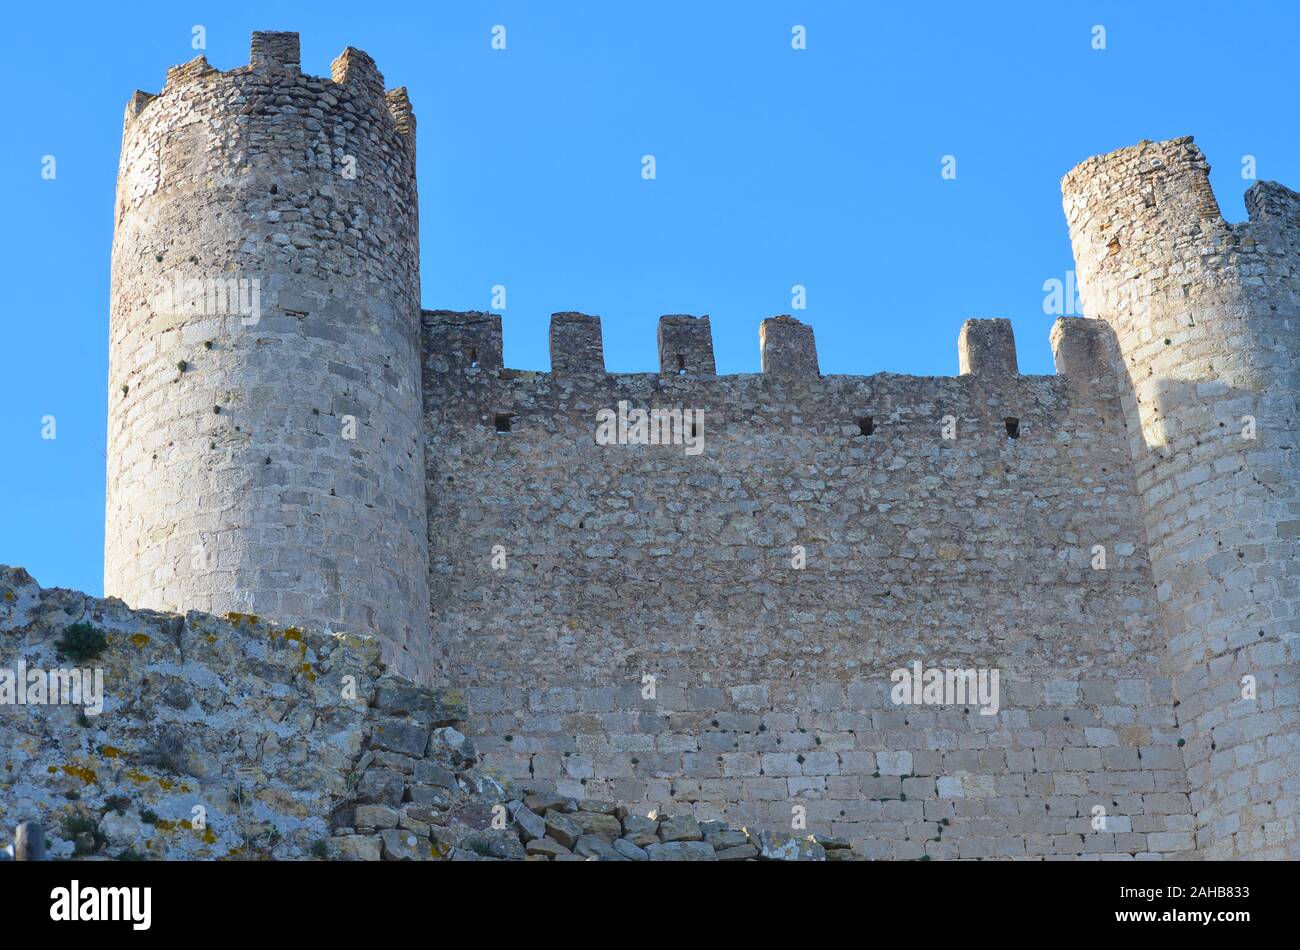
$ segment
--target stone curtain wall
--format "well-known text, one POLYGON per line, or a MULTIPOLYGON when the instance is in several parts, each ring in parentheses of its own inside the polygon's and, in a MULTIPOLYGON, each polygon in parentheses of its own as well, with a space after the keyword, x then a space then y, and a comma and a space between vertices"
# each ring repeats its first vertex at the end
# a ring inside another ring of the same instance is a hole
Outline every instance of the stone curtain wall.
POLYGON ((1085 162, 1063 180, 1064 199, 1086 312, 1113 325, 1123 355, 1124 405, 1148 536, 1197 823, 1197 849, 1208 858, 1300 858, 1300 684, 1296 653, 1300 626, 1300 468, 1296 450, 1300 434, 1300 195, 1272 182, 1256 182, 1245 195, 1250 220, 1235 225, 1224 222, 1208 180, 1209 165, 1190 137, 1155 143, 1148 142, 1085 162), (1253 677, 1254 695, 1245 695, 1244 677, 1253 677))
POLYGON ((111 309, 105 590, 136 607, 250 612, 290 622, 382 636, 389 660, 411 676, 428 668, 427 552, 420 438, 418 241, 414 119, 404 89, 384 93, 382 77, 368 55, 349 48, 334 62, 331 80, 301 73, 296 33, 254 33, 250 65, 221 72, 201 58, 171 70, 161 95, 136 93, 127 108, 116 206, 111 309))
POLYGON ((974 321, 962 334, 962 377, 817 377, 811 330, 788 317, 764 322, 764 374, 715 378, 707 320, 666 317, 659 328, 660 373, 608 376, 602 371, 597 320, 559 313, 552 326, 553 375, 503 369, 497 316, 425 313, 425 363, 432 589, 440 679, 468 687, 474 732, 485 764, 562 792, 692 812, 697 818, 790 827, 795 807, 805 809, 809 830, 847 838, 875 858, 1162 856, 1191 850, 1193 825, 1168 681, 1158 672, 1163 649, 1108 337, 1099 321, 1061 320, 1053 336, 1060 377, 1016 376, 1009 323, 974 321), (890 701, 890 672, 916 660, 928 667, 997 668, 1001 677, 1001 710, 986 717, 974 706, 896 706, 890 701), (597 411, 631 407, 702 409, 703 452, 691 456, 683 446, 596 445, 597 411), (1093 545, 1106 547, 1107 567, 1093 570, 1093 545), (792 568, 793 546, 804 546, 804 569, 792 568), (956 439, 941 438, 948 415, 955 417, 956 439), (1102 831, 1090 821, 1098 806, 1109 816, 1102 831))

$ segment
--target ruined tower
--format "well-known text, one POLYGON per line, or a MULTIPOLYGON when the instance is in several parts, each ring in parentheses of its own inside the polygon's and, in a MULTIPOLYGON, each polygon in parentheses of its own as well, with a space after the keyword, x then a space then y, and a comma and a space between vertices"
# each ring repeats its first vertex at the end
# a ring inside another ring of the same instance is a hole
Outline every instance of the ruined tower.
POLYGON ((371 57, 350 47, 335 60, 328 80, 301 73, 297 33, 254 33, 250 65, 219 72, 201 57, 169 71, 162 94, 136 93, 127 106, 116 200, 112 272, 105 590, 136 607, 254 613, 280 621, 377 635, 398 670, 417 677, 427 674, 428 622, 426 510, 420 426, 419 287, 414 115, 404 89, 386 90, 371 57))
POLYGON ((1164 623, 1199 853, 1206 857, 1300 858, 1300 838, 1294 806, 1300 786, 1300 698, 1297 694, 1300 626, 1300 405, 1300 195, 1272 182, 1256 182, 1245 195, 1250 219, 1239 224, 1225 223, 1209 184, 1207 161, 1189 137, 1136 146, 1091 159, 1074 169, 1063 181, 1064 201, 1086 313, 1112 326, 1128 385, 1123 397, 1158 602, 1164 623))

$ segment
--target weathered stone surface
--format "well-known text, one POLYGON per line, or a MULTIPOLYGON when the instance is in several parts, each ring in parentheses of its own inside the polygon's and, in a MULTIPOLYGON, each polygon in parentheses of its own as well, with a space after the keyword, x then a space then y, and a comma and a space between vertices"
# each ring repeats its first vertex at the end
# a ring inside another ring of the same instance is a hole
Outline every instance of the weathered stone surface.
POLYGON ((800 837, 783 832, 766 830, 751 833, 751 840, 756 841, 761 859, 769 860, 796 861, 826 861, 826 852, 824 848, 807 836, 800 837))
POLYGON ((375 708, 390 715, 414 716, 419 721, 430 726, 442 727, 466 720, 469 715, 463 692, 449 689, 428 689, 411 684, 403 685, 395 684, 381 687, 376 690, 375 708))
POLYGON ((382 859, 382 841, 378 836, 358 835, 348 835, 327 839, 327 850, 330 860, 355 861, 377 861, 382 859))
POLYGON ((728 829, 709 834, 706 839, 711 846, 718 850, 735 847, 749 843, 749 837, 744 831, 736 831, 728 829))
POLYGON ((702 840, 703 836, 699 822, 688 816, 680 817, 664 817, 659 824, 658 834, 661 841, 665 842, 688 841, 697 841, 702 840))
POLYGON ((721 848, 715 851, 716 859, 720 861, 737 861, 746 860, 757 857, 759 853, 757 848, 749 844, 743 844, 736 846, 721 848))
POLYGON ((612 842, 623 834, 620 821, 612 815, 579 811, 570 816, 573 822, 581 829, 583 833, 601 838, 607 842, 612 842))
POLYGON ((398 820, 398 827, 402 829, 411 831, 423 838, 428 838, 432 835, 433 827, 431 823, 419 820, 413 817, 409 814, 400 814, 398 820))
POLYGON ((423 756, 428 743, 429 734, 426 730, 398 719, 389 719, 375 724, 372 730, 371 742, 374 747, 388 750, 416 757, 423 756))
POLYGON ((649 856, 645 850, 626 838, 621 838, 613 841, 612 845, 613 849, 620 855, 630 860, 637 861, 647 861, 649 856))
POLYGON ((358 801, 391 804, 395 805, 401 802, 406 785, 405 778, 400 772, 384 769, 373 769, 363 773, 357 791, 358 801))
POLYGON ((832 850, 842 850, 851 848, 851 843, 846 839, 814 834, 811 836, 813 840, 824 848, 828 852, 832 850))
POLYGON ((467 850, 481 857, 503 860, 523 860, 527 853, 524 846, 516 835, 506 832, 480 831, 463 837, 457 847, 457 851, 467 850))
POLYGON ((564 812, 570 800, 565 796, 554 794, 530 794, 524 800, 527 807, 540 817, 550 811, 564 812))
POLYGON ((401 816, 396 809, 385 805, 370 805, 364 804, 357 806, 354 819, 357 829, 364 833, 378 829, 394 828, 398 826, 401 816))
POLYGON ((832 849, 825 852, 826 861, 863 861, 867 859, 864 856, 855 851, 848 849, 832 849))
POLYGON ((446 815, 442 809, 416 803, 409 803, 402 806, 403 815, 412 820, 431 825, 445 825, 446 815))
POLYGON ((443 787, 417 784, 413 784, 406 787, 406 795, 410 802, 421 805, 442 809, 448 809, 456 796, 451 791, 443 787))
POLYGON ((555 811, 548 811, 544 817, 546 834, 567 848, 572 848, 583 833, 583 828, 571 816, 555 811))
POLYGON ((448 789, 454 789, 458 788, 454 772, 433 762, 424 761, 417 764, 414 769, 414 774, 416 781, 423 784, 436 786, 448 789))
POLYGON ((513 822, 518 828, 525 841, 541 838, 546 834, 544 818, 527 807, 522 801, 510 802, 507 806, 513 822))
POLYGON ((421 838, 413 832, 400 829, 389 829, 380 832, 383 848, 383 859, 391 861, 422 861, 434 859, 429 841, 421 838))
POLYGON ((650 861, 712 861, 717 859, 714 850, 704 841, 674 841, 672 842, 651 844, 646 850, 650 861))
POLYGON ((619 852, 605 839, 597 836, 584 834, 577 839, 574 849, 574 853, 589 859, 625 861, 630 859, 619 852))
POLYGON ((623 820, 624 836, 637 845, 643 847, 659 841, 658 832, 658 821, 642 816, 630 814, 623 820))
POLYGON ((529 841, 526 846, 527 854, 547 857, 556 857, 571 854, 570 850, 549 838, 540 838, 529 841))

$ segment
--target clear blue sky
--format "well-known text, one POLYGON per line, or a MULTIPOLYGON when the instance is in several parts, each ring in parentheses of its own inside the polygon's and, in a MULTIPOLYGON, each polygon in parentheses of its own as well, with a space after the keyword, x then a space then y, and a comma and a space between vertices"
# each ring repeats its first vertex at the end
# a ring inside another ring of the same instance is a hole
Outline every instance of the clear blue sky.
POLYGON ((110 244, 122 113, 132 90, 160 91, 167 67, 191 59, 191 27, 205 26, 209 62, 224 69, 246 64, 251 30, 300 31, 304 71, 328 76, 330 60, 348 44, 372 53, 389 84, 408 86, 418 118, 424 306, 487 310, 494 283, 508 288, 504 326, 507 365, 546 370, 550 312, 577 309, 603 316, 607 367, 614 372, 653 371, 659 313, 710 313, 720 373, 756 372, 760 318, 790 311, 791 285, 807 286, 807 310, 795 314, 814 324, 825 373, 954 374, 959 324, 970 316, 1008 316, 1014 321, 1022 372, 1052 372, 1043 284, 1073 267, 1059 193, 1059 177, 1086 157, 1139 141, 1193 133, 1211 161, 1216 192, 1230 221, 1243 218, 1241 156, 1255 155, 1259 175, 1300 188, 1295 107, 1295 3, 1070 3, 982 4, 829 2, 527 2, 509 3, 243 3, 19 4, 6 10, 9 40, 0 67, 7 98, 6 145, 0 152, 8 226, 0 237, 8 300, 0 341, 0 563, 25 566, 43 583, 101 592, 110 244), (807 28, 807 50, 791 49, 791 27, 807 28), (657 157, 657 180, 640 177, 644 154, 657 157), (496 24, 507 27, 505 52, 489 45, 496 24), (940 177, 945 154, 957 157, 957 179, 940 177), (42 439, 42 416, 55 416, 57 439, 42 439), (1106 50, 1092 49, 1094 24, 1106 27, 1106 50), (57 158, 57 178, 40 176, 45 154, 57 158))

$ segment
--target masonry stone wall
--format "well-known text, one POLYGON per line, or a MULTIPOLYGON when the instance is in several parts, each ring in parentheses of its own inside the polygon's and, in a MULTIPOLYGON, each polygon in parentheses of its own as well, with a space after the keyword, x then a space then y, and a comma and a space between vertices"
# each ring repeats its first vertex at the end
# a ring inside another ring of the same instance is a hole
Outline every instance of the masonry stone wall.
POLYGON ((613 375, 571 353, 600 354, 598 322, 575 340, 573 314, 556 315, 550 374, 504 369, 496 315, 425 313, 425 396, 432 591, 440 678, 467 687, 483 761, 519 780, 543 781, 563 792, 692 811, 699 818, 788 825, 801 807, 812 830, 846 837, 874 858, 1160 856, 1190 852, 1193 827, 1152 584, 1106 327, 1098 321, 1062 320, 1053 334, 1061 376, 1018 376, 1007 321, 973 321, 962 333, 964 375, 950 378, 818 376, 810 331, 788 317, 764 322, 764 374, 716 377, 706 321, 674 316, 660 322, 661 373, 613 375), (997 668, 1001 676, 1001 709, 987 717, 975 705, 899 707, 890 700, 891 672, 915 661, 942 668, 997 668), (703 446, 597 444, 597 412, 630 408, 699 410, 703 446), (1095 545, 1109 552, 1105 569, 1094 569, 1095 545))
POLYGON ((1113 326, 1123 355, 1124 405, 1183 737, 1200 853, 1211 858, 1255 857, 1300 858, 1300 675, 1300 464, 1296 451, 1300 424, 1300 195, 1272 182, 1256 182, 1245 195, 1249 221, 1225 223, 1208 181, 1209 165, 1189 137, 1146 143, 1086 161, 1063 180, 1064 200, 1086 312, 1113 326), (1246 695, 1243 677, 1254 677, 1254 695, 1246 695))
POLYGON ((105 589, 136 607, 252 612, 298 624, 376 634, 396 668, 415 676, 428 664, 427 556, 420 425, 418 237, 413 115, 403 88, 388 93, 371 57, 349 48, 334 63, 330 80, 301 73, 296 33, 257 33, 250 65, 222 72, 200 58, 170 71, 162 94, 136 93, 127 108, 116 206, 111 305, 105 589))

